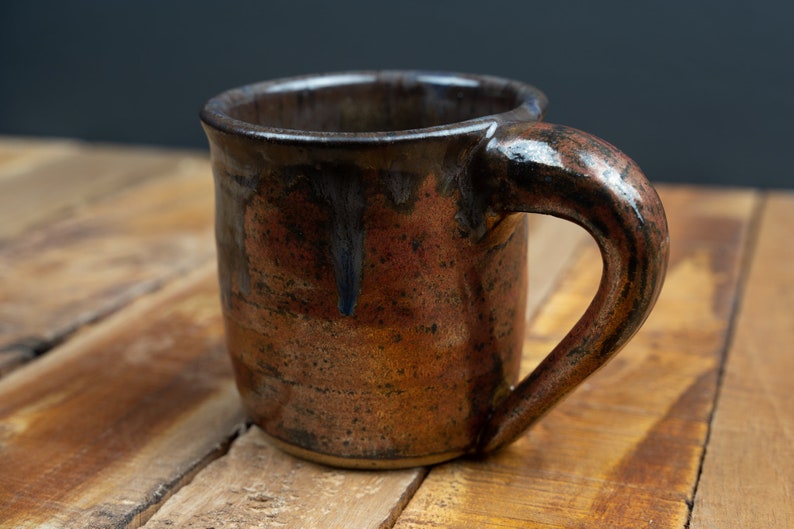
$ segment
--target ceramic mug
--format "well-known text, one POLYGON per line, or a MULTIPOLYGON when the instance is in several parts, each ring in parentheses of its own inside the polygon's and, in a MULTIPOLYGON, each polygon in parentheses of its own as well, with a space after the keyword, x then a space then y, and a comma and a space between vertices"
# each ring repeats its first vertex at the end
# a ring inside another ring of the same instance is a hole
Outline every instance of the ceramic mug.
POLYGON ((436 463, 465 454, 485 453, 505 446, 617 352, 643 323, 658 295, 667 264, 668 239, 665 215, 657 194, 633 162, 609 144, 581 131, 542 122, 547 98, 533 86, 493 77, 445 73, 388 71, 343 73, 276 80, 229 90, 210 100, 200 114, 210 144, 216 194, 216 233, 221 293, 227 343, 242 400, 253 419, 282 450, 321 463, 357 468, 393 468, 436 463), (603 258, 603 276, 594 300, 574 328, 529 376, 517 382, 525 326, 527 227, 526 212, 551 214, 581 224, 597 241, 603 258))

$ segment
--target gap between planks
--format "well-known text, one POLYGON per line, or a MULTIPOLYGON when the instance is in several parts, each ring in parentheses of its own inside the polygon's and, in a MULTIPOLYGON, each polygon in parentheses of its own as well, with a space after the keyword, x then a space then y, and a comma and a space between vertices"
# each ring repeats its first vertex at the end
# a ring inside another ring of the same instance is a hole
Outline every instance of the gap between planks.
MULTIPOLYGON (((0 496, 13 499, 0 509, 0 527, 37 527, 46 522, 51 527, 135 527, 144 523, 177 488, 181 488, 199 468, 223 451, 224 444, 244 423, 223 346, 214 264, 209 264, 157 292, 143 296, 121 310, 77 332, 48 355, 0 380, 0 490, 0 496)), ((388 473, 362 486, 360 493, 381 503, 382 525, 389 525, 419 484, 426 470, 412 469, 400 480, 397 474, 388 473), (385 511, 379 492, 386 483, 391 483, 385 511)), ((272 464, 302 467, 302 463, 271 449, 272 464)), ((340 472, 322 468, 326 486, 336 481, 340 472)), ((255 429, 233 444, 244 448, 256 435, 255 429)), ((329 509, 320 507, 313 516, 326 516, 329 509)), ((310 508, 316 507, 317 496, 307 498, 310 508)), ((260 507, 265 496, 255 495, 260 507)), ((313 475, 312 471, 302 470, 299 475, 313 475)), ((279 501, 294 501, 282 494, 279 501)), ((261 457, 268 453, 256 449, 261 457)))
POLYGON ((81 326, 104 317, 145 293, 158 289, 170 279, 212 260, 215 254, 212 232, 213 198, 212 174, 207 160, 176 157, 146 181, 84 206, 69 217, 32 229, 0 246, 0 270, 6 279, 0 286, 0 376, 48 350, 81 326))
MULTIPOLYGON (((686 522, 716 392, 716 383, 747 248, 750 220, 759 198, 751 191, 661 187, 670 222, 672 254, 668 278, 656 308, 642 330, 618 356, 512 446, 482 461, 456 461, 433 468, 394 526, 400 529, 427 527, 465 528, 470 527, 584 527, 657 527, 682 528, 686 522)), ((599 258, 595 252, 581 256, 531 326, 524 358, 531 364, 547 353, 582 312, 599 277, 591 263, 599 258)))
POLYGON ((155 293, 143 297, 98 324, 85 327, 51 353, 0 380, 0 528, 135 527, 212 458, 218 457, 246 422, 235 387, 223 340, 215 267, 209 264, 155 293))
POLYGON ((769 192, 758 225, 755 251, 752 258, 728 353, 721 386, 691 517, 690 528, 695 529, 761 527, 771 529, 794 527, 794 411, 794 394, 791 390, 791 374, 794 370, 794 357, 791 353, 791 344, 794 340, 792 317, 794 311, 794 247, 790 242, 790 232, 794 219, 794 192, 769 192))
POLYGON ((760 194, 748 221, 746 250, 737 283, 734 308, 728 320, 726 338, 717 375, 714 403, 708 419, 703 449, 699 462, 697 475, 692 490, 692 500, 687 503, 689 507, 684 529, 690 529, 697 496, 703 473, 703 466, 707 455, 708 447, 713 432, 714 418, 724 383, 725 370, 734 337, 739 308, 743 302, 743 295, 746 289, 749 273, 749 267, 754 257, 754 251, 757 246, 760 224, 760 219, 766 200, 766 195, 760 194))
MULTIPOLYGON (((42 343, 54 344, 80 326, 107 316, 111 312, 133 298, 143 295, 151 288, 140 288, 140 278, 129 274, 130 270, 103 275, 102 260, 119 263, 130 260, 120 257, 118 252, 103 253, 102 248, 115 247, 123 251, 133 249, 137 252, 149 246, 162 249, 177 246, 166 242, 170 229, 176 227, 173 220, 181 216, 172 210, 156 209, 164 199, 171 205, 175 195, 168 186, 178 186, 179 174, 175 179, 173 174, 165 180, 148 179, 143 185, 129 186, 123 178, 117 182, 122 188, 127 187, 122 194, 114 194, 108 189, 108 197, 85 205, 86 198, 73 192, 67 205, 72 206, 81 205, 76 215, 28 232, 22 237, 4 248, 5 268, 13 269, 18 265, 30 271, 36 277, 36 281, 26 284, 41 285, 46 293, 39 299, 27 292, 24 301, 35 310, 29 315, 44 314, 48 318, 39 328, 41 336, 49 332, 54 333, 42 343), (118 294, 118 279, 122 276, 138 286, 123 299, 116 299, 110 305, 110 309, 102 308, 106 303, 101 296, 87 295, 84 288, 76 288, 74 270, 82 270, 88 273, 90 283, 100 285, 105 290, 112 286, 111 291, 118 294), (65 296, 58 296, 57 287, 53 290, 54 285, 68 285, 72 290, 81 292, 80 298, 85 304, 84 308, 77 306, 65 296), (51 275, 60 268, 48 266, 49 262, 68 263, 70 268, 68 280, 51 275), (129 240, 130 235, 161 237, 161 232, 166 235, 164 240, 152 241, 129 240), (68 306, 65 316, 68 322, 64 325, 52 321, 64 317, 58 310, 59 304, 68 306), (137 226, 142 218, 149 222, 145 226, 137 226), (90 256, 91 263, 80 263, 90 256), (85 310, 94 315, 86 318, 85 310), (42 264, 37 269, 36 262, 42 264), (160 230, 152 229, 156 225, 160 230)), ((77 503, 83 502, 85 509, 76 509, 69 505, 60 505, 68 513, 60 512, 55 517, 59 519, 98 521, 97 515, 131 526, 140 525, 174 489, 187 482, 198 467, 191 467, 184 473, 164 482, 151 494, 151 498, 137 501, 128 499, 122 501, 123 505, 114 504, 112 497, 103 499, 110 500, 102 504, 100 513, 96 507, 86 503, 86 497, 82 497, 77 503)), ((559 237, 543 235, 555 233, 559 236, 562 232, 547 229, 557 220, 539 218, 532 221, 533 247, 539 250, 545 257, 539 261, 535 259, 535 265, 530 264, 534 288, 530 295, 530 304, 539 302, 550 291, 551 285, 537 278, 554 271, 549 267, 549 255, 556 256, 562 261, 569 258, 575 246, 576 234, 570 239, 570 244, 559 244, 559 237)), ((0 174, 11 179, 32 171, 41 171, 40 178, 46 180, 56 175, 57 171, 50 173, 53 166, 82 154, 82 145, 68 143, 53 145, 34 145, 24 157, 16 153, 10 171, 8 162, 0 170, 0 174)), ((126 308, 115 315, 87 328, 73 336, 61 347, 56 350, 52 360, 42 360, 21 373, 33 373, 40 369, 46 370, 39 375, 44 379, 54 377, 45 375, 48 366, 59 365, 70 356, 68 352, 85 346, 85 336, 91 336, 97 328, 106 333, 118 317, 126 317, 135 313, 141 302, 146 304, 150 296, 144 296, 141 300, 134 302, 132 308, 126 308)), ((23 409, 22 418, 18 415, 6 416, 3 426, 3 436, 6 441, 13 440, 22 425, 27 435, 36 433, 27 428, 27 419, 23 409)), ((212 208, 200 200, 193 200, 187 207, 195 210, 197 205, 206 212, 205 217, 209 218, 212 208)), ((50 411, 50 404, 58 405, 43 398, 46 402, 35 405, 37 415, 50 411)), ((407 501, 413 488, 409 482, 398 497, 403 503, 407 501)), ((205 189, 199 185, 199 192, 212 199, 211 186, 205 189)), ((411 483, 418 485, 425 472, 420 469, 411 483)), ((87 455, 81 452, 70 464, 78 464, 87 455)), ((182 248, 180 254, 186 256, 195 255, 190 249, 182 248)), ((150 266, 158 261, 146 258, 138 260, 150 266)), ((0 387, 13 387, 16 376, 0 387)), ((166 276, 151 285, 156 287, 166 281, 166 276)), ((14 296, 6 289, 4 296, 6 301, 14 296)), ((168 286, 163 296, 179 287, 168 286)), ((23 317, 21 321, 30 325, 31 318, 23 317)), ((178 165, 179 172, 184 173, 184 162, 178 165)), ((58 504, 48 492, 50 504, 58 504)), ((201 214, 192 216, 202 224, 201 214)), ((11 312, 18 315, 19 305, 11 312)), ((62 428, 60 433, 69 432, 69 428, 62 428)), ((35 399, 36 392, 32 391, 28 394, 35 399)), ((128 476, 133 482, 138 476, 128 476)), ((61 417, 65 420, 69 418, 68 413, 61 417)), ((88 487, 89 494, 96 484, 88 487)), ((6 451, 13 449, 6 444, 6 451)), ((135 347, 134 339, 129 347, 135 347)), ((390 508, 389 513, 398 512, 390 508)), ((206 182, 210 182, 211 178, 205 178, 206 182)), ((530 253, 530 263, 534 260, 530 253)), ((158 294, 152 299, 160 299, 158 294)), ((213 453, 218 454, 217 446, 213 453)))

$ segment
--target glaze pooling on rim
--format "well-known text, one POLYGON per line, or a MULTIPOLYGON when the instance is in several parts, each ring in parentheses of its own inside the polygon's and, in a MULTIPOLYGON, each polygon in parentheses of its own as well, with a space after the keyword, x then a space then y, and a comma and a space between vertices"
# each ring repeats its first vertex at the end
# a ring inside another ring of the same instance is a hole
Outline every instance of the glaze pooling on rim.
POLYGON ((201 113, 202 120, 216 128, 232 133, 242 133, 272 140, 294 141, 323 139, 335 142, 385 142, 415 139, 417 135, 447 134, 488 128, 496 115, 505 120, 541 120, 548 104, 545 95, 535 88, 525 84, 493 77, 439 72, 416 72, 382 71, 341 73, 324 76, 304 76, 255 84, 227 91, 210 100, 201 113))

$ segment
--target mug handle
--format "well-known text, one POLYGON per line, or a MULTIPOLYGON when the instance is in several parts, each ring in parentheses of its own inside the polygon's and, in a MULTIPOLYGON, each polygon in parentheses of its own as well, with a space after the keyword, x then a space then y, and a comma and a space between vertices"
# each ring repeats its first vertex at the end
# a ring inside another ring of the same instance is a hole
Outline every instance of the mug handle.
POLYGON ((572 128, 540 122, 510 122, 497 124, 486 144, 472 159, 473 174, 486 175, 481 181, 480 197, 489 197, 489 205, 496 211, 505 213, 520 212, 548 214, 569 220, 583 227, 597 241, 603 260, 603 271, 597 293, 582 317, 549 355, 497 405, 479 437, 478 452, 483 453, 496 450, 508 444, 620 350, 644 322, 658 297, 667 267, 669 242, 665 213, 657 193, 634 162, 605 141, 572 128))

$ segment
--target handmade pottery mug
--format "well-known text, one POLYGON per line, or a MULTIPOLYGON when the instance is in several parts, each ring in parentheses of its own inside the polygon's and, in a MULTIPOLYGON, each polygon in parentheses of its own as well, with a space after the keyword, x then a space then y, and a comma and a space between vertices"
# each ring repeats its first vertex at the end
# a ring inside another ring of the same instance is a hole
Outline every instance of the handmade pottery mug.
POLYGON ((227 343, 241 397, 253 420, 285 451, 315 461, 344 467, 391 468, 430 464, 463 455, 489 452, 510 443, 554 404, 614 355, 642 324, 656 300, 667 264, 668 238, 664 210, 653 188, 630 159, 600 139, 570 128, 541 122, 547 104, 543 94, 529 85, 493 77, 429 72, 355 72, 276 80, 230 90, 210 100, 200 114, 210 145, 216 192, 216 232, 220 284, 227 343), (603 276, 595 298, 575 327, 529 376, 517 382, 525 326, 527 226, 525 211, 555 215, 582 225, 596 240, 603 256, 603 276))

